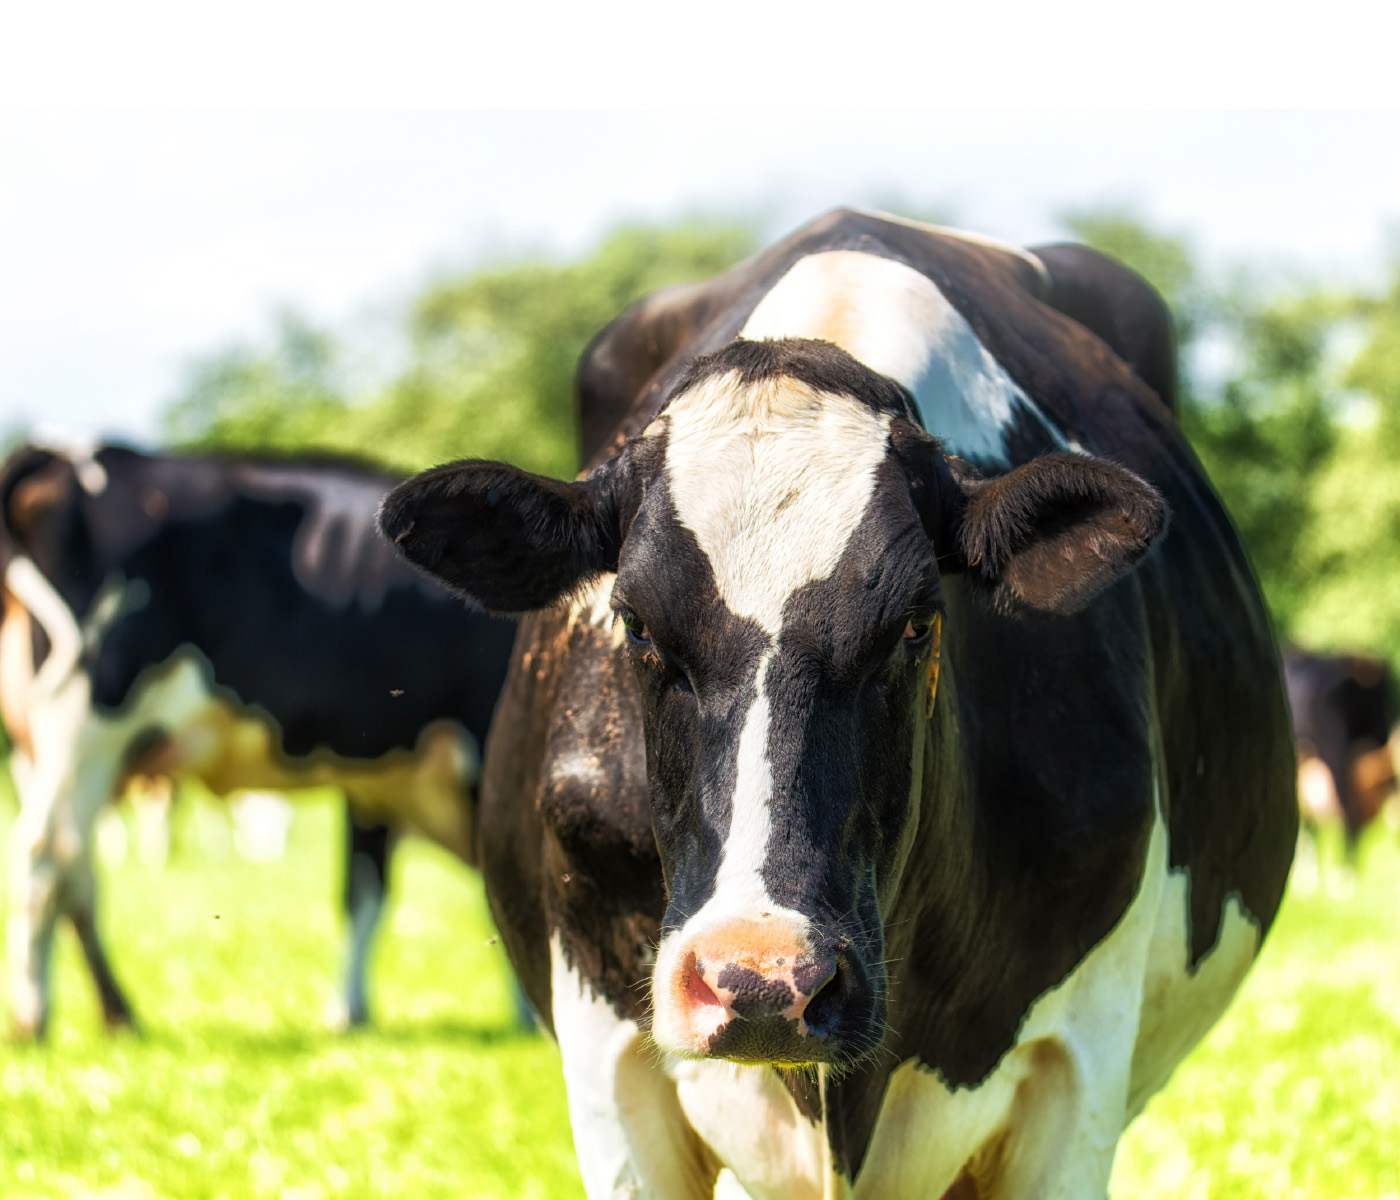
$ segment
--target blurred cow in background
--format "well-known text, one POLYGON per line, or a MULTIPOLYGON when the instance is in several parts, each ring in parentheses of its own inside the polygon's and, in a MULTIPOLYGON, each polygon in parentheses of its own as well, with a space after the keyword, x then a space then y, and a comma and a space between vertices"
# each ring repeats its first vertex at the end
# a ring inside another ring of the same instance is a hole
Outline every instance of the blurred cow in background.
POLYGON ((111 1027, 133 1023, 98 934, 92 836, 97 813, 130 775, 200 778, 215 792, 333 785, 345 791, 349 811, 345 899, 351 932, 344 1015, 353 1024, 368 1019, 364 971, 372 935, 382 911, 393 830, 403 827, 427 836, 471 865, 476 862, 474 791, 484 739, 513 644, 514 624, 475 613, 402 562, 374 531, 375 510, 393 478, 347 463, 149 456, 114 446, 79 455, 26 446, 0 469, 0 549, 4 610, 0 634, 0 707, 14 742, 11 763, 21 804, 11 841, 8 959, 12 1023, 21 1036, 42 1036, 49 1016, 49 958, 56 921, 72 920, 111 1027))
POLYGON ((1395 682, 1387 662, 1367 655, 1317 654, 1288 647, 1281 653, 1299 764, 1299 804, 1305 827, 1340 818, 1344 827, 1347 862, 1354 864, 1360 835, 1396 791, 1396 772, 1390 744, 1397 717, 1395 682))

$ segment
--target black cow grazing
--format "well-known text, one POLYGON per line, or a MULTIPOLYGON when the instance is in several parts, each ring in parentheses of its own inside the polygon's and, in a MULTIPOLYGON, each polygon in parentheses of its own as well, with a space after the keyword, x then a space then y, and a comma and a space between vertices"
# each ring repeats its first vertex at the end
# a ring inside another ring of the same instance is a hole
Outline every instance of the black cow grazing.
POLYGON ((1252 575, 1230 525, 1151 379, 1170 391, 1170 325, 1160 301, 1128 271, 1082 248, 1022 252, 975 237, 859 212, 836 211, 707 284, 665 293, 624 312, 588 349, 579 377, 590 473, 568 484, 485 461, 444 466, 401 485, 385 502, 380 525, 410 559, 491 610, 528 613, 487 749, 481 813, 482 864, 496 920, 530 997, 558 1036, 583 1179, 590 1196, 708 1197, 719 1179, 753 1197, 1104 1197, 1120 1132, 1222 1012, 1253 960, 1282 895, 1296 835, 1291 739, 1276 650, 1252 575), (1132 297, 1133 328, 1104 325, 1124 304, 1088 304, 1094 293, 1132 297))
POLYGON ((1283 671, 1292 718, 1299 768, 1299 795, 1306 824, 1337 812, 1343 822, 1347 860, 1355 862, 1360 835, 1396 789, 1396 775, 1389 744, 1397 719, 1396 690, 1390 667, 1382 660, 1366 655, 1315 654, 1289 647, 1282 652, 1283 671), (1316 797, 1315 779, 1324 783, 1322 797, 1316 797))
POLYGON ((370 940, 383 907, 391 826, 416 830, 473 864, 476 858, 473 796, 485 734, 507 667, 514 625, 473 611, 405 565, 376 534, 374 512, 394 479, 348 464, 148 456, 115 446, 78 456, 32 447, 15 452, 0 472, 0 557, 5 605, 0 637, 0 703, 15 745, 11 762, 22 807, 12 834, 8 942, 12 1023, 21 1035, 43 1035, 49 1012, 48 961, 56 920, 65 914, 75 926, 110 1026, 131 1023, 131 1012, 98 937, 92 856, 94 819, 103 803, 131 773, 200 777, 215 791, 333 785, 343 788, 350 812, 345 902, 351 928, 345 1016, 352 1024, 368 1018, 364 974, 370 940))

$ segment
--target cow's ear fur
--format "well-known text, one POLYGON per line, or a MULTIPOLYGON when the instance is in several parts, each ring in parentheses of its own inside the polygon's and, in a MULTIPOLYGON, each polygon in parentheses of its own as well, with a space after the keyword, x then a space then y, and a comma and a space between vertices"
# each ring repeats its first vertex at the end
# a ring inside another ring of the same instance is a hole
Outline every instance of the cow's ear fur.
POLYGON ((1074 454, 1051 454, 1023 465, 1002 476, 984 480, 960 471, 951 471, 949 480, 961 495, 961 510, 956 521, 958 556, 971 579, 991 590, 996 606, 1007 611, 1023 606, 1051 613, 1075 612, 1131 569, 1151 548, 1166 526, 1169 510, 1159 491, 1131 472, 1101 460, 1074 454))
POLYGON ((566 482, 535 475, 502 463, 472 460, 441 466, 405 481, 386 496, 379 514, 380 530, 411 563, 478 605, 493 612, 518 613, 546 607, 599 573, 616 569, 621 539, 618 488, 627 464, 620 458, 609 461, 582 482, 566 482))
POLYGON ((42 521, 71 504, 77 489, 76 476, 71 464, 63 457, 36 447, 22 447, 0 469, 0 521, 9 537, 19 546, 28 545, 42 521))

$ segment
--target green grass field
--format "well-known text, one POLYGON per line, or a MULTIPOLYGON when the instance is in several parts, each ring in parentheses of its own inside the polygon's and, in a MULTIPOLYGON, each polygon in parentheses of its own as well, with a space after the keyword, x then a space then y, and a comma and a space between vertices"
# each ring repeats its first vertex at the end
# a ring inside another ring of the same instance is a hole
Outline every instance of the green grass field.
MULTIPOLYGON (((286 858, 274 864, 250 865, 196 838, 198 804, 182 821, 186 841, 163 872, 129 860, 105 875, 105 922, 114 959, 144 1022, 143 1036, 107 1037, 72 938, 65 929, 56 958, 57 1009, 49 1046, 0 1046, 0 1197, 272 1197, 295 1200, 329 1197, 580 1197, 557 1055, 547 1039, 515 1029, 503 953, 494 942, 478 880, 429 847, 410 842, 396 865, 395 898, 371 977, 379 1028, 345 1037, 326 1030, 322 1014, 339 972, 338 810, 325 800, 300 807, 286 858)), ((1240 1001, 1128 1134, 1119 1155, 1114 1200, 1222 1198, 1400 1198, 1400 859, 1394 833, 1377 830, 1367 845, 1364 869, 1349 900, 1294 891, 1240 1001)), ((0 802, 2 834, 13 808, 0 802)))

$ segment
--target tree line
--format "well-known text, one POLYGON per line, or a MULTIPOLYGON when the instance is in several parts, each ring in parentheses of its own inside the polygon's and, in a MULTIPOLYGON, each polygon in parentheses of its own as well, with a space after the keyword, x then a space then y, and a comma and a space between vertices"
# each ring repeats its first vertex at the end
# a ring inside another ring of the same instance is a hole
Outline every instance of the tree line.
MULTIPOLYGON (((1153 228, 1129 210, 1098 208, 1063 214, 1067 235, 1113 255, 1145 275, 1166 298, 1176 317, 1182 360, 1181 423, 1243 536, 1281 637, 1315 648, 1370 649, 1400 664, 1400 304, 1400 256, 1389 261, 1381 287, 1328 280, 1280 277, 1255 264, 1209 272, 1185 235, 1153 228)), ((591 337, 632 300, 663 285, 711 276, 758 248, 760 231, 742 222, 693 220, 672 224, 622 226, 578 259, 533 257, 435 278, 401 307, 388 369, 360 370, 366 351, 354 335, 318 327, 294 313, 283 313, 265 343, 224 349, 192 362, 185 386, 165 412, 164 435, 174 448, 347 452, 404 472, 464 456, 502 458, 536 471, 569 477, 577 470, 572 393, 573 367, 591 337)))

